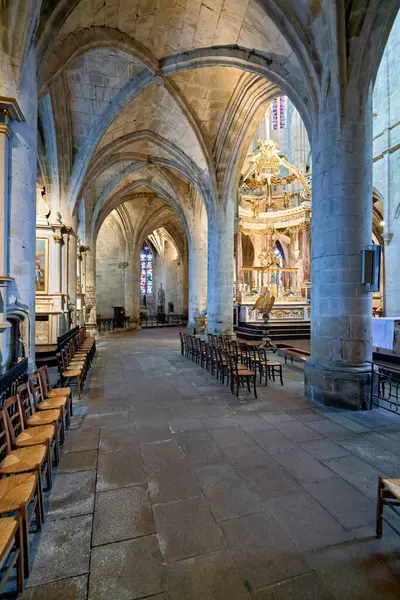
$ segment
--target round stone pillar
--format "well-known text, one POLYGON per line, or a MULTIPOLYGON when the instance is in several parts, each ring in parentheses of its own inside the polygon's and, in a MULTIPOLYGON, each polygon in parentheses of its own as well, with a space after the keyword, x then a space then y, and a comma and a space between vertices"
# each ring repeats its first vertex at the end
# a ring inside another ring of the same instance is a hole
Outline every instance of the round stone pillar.
POLYGON ((189 283, 188 298, 188 328, 192 329, 199 328, 199 324, 195 320, 196 317, 203 317, 207 309, 207 248, 208 244, 207 235, 207 217, 205 208, 202 206, 200 215, 198 215, 193 225, 189 242, 188 279, 189 283))
POLYGON ((94 241, 86 251, 85 278, 84 284, 85 302, 85 325, 88 332, 95 333, 97 325, 96 320, 97 315, 96 312, 96 248, 94 241))
POLYGON ((233 333, 233 287, 234 243, 234 217, 235 203, 230 200, 225 205, 216 207, 209 217, 208 224, 208 301, 207 305, 208 331, 212 333, 233 333))
POLYGON ((311 270, 311 356, 305 367, 305 392, 307 397, 327 405, 356 409, 367 407, 369 399, 369 375, 371 368, 367 361, 371 360, 372 352, 372 304, 371 295, 361 283, 361 251, 371 244, 372 216, 372 116, 370 97, 367 102, 354 89, 350 102, 348 98, 341 113, 334 99, 330 104, 330 109, 319 115, 318 124, 312 139, 313 169, 312 259, 311 270))

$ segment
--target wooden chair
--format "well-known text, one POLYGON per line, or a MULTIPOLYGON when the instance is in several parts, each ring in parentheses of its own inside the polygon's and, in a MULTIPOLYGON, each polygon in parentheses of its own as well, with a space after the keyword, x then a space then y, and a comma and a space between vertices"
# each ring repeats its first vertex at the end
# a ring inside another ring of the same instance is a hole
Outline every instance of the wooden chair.
POLYGON ((273 381, 275 381, 275 375, 279 376, 281 385, 283 385, 283 379, 282 364, 277 361, 272 361, 268 360, 267 350, 264 348, 257 348, 258 360, 258 365, 260 376, 260 384, 264 375, 265 379, 265 385, 267 385, 267 380, 272 378, 273 381))
POLYGON ((84 375, 84 370, 80 367, 71 368, 66 364, 63 352, 56 354, 58 365, 58 369, 62 385, 68 384, 74 381, 77 385, 78 393, 78 399, 80 400, 82 390, 84 375))
POLYGON ((225 376, 227 380, 227 386, 229 382, 230 372, 230 363, 228 357, 227 359, 227 354, 221 347, 217 347, 218 363, 218 367, 219 377, 223 385, 225 384, 225 376))
POLYGON ((13 512, 21 516, 23 533, 24 565, 25 576, 28 577, 30 569, 29 544, 29 535, 30 525, 35 516, 36 519, 36 528, 39 532, 42 526, 41 513, 41 507, 38 488, 38 480, 36 474, 32 473, 25 473, 4 478, 0 480, 0 515, 8 515, 13 512))
POLYGON ((65 440, 65 430, 69 425, 70 417, 68 398, 64 395, 46 402, 43 392, 43 387, 39 373, 34 373, 28 377, 28 386, 33 397, 34 401, 35 409, 39 411, 39 417, 42 410, 45 414, 50 414, 50 411, 59 411, 61 417, 60 438, 60 443, 63 444, 65 440))
POLYGON ((47 489, 51 489, 52 485, 51 470, 51 464, 49 465, 47 448, 45 444, 39 444, 34 446, 16 449, 12 449, 10 434, 8 427, 6 414, 0 410, 0 474, 2 477, 24 473, 34 472, 37 476, 42 521, 44 521, 43 482, 46 477, 47 489))
POLYGON ((52 408, 56 408, 64 406, 64 398, 66 401, 66 423, 67 429, 70 425, 70 418, 72 414, 72 396, 71 389, 67 387, 65 388, 58 388, 49 391, 47 380, 48 381, 44 370, 47 370, 47 366, 43 366, 38 370, 40 387, 43 400, 43 409, 40 405, 38 409, 46 410, 45 406, 52 408), (50 392, 58 392, 53 394, 50 392), (65 390, 64 393, 59 393, 65 390))
POLYGON ((4 404, 3 409, 7 419, 8 428, 13 449, 18 448, 32 447, 42 444, 46 446, 50 480, 52 481, 52 457, 53 455, 55 464, 58 464, 59 456, 56 441, 56 433, 54 425, 46 425, 30 428, 26 428, 24 419, 22 405, 18 395, 8 398, 4 404))
POLYGON ((23 546, 23 531, 21 518, 19 515, 16 517, 4 517, 0 519, 0 570, 2 573, 0 583, 0 593, 4 590, 15 567, 17 575, 17 593, 20 594, 23 592, 24 584, 24 569, 23 546))
POLYGON ((240 367, 236 357, 229 353, 225 353, 229 361, 230 369, 231 392, 234 393, 234 387, 236 390, 236 396, 239 397, 239 387, 247 384, 248 390, 250 393, 251 391, 250 383, 253 383, 254 394, 257 399, 256 380, 256 372, 241 366, 240 367))
POLYGON ((181 351, 181 355, 184 356, 185 354, 185 342, 184 337, 182 332, 179 332, 180 342, 181 351))
POLYGON ((400 514, 395 507, 400 506, 400 478, 383 478, 379 477, 378 482, 377 507, 376 512, 376 534, 377 538, 382 538, 382 531, 383 521, 389 525, 398 535, 400 535, 400 531, 389 521, 384 517, 383 512, 384 506, 388 506, 398 517, 400 514))
POLYGON ((62 409, 55 409, 43 411, 39 411, 36 409, 35 400, 30 390, 28 383, 23 383, 17 387, 17 395, 20 398, 25 426, 29 428, 40 427, 48 425, 55 425, 55 435, 58 457, 60 441, 64 439, 62 409))

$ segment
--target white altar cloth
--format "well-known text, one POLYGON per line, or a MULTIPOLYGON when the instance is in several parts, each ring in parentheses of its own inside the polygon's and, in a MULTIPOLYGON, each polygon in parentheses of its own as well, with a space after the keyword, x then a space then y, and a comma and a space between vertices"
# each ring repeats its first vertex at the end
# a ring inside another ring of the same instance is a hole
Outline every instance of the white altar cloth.
POLYGON ((394 338, 394 334, 395 324, 394 319, 390 318, 372 318, 372 330, 373 346, 379 348, 384 348, 389 350, 393 350, 394 338))

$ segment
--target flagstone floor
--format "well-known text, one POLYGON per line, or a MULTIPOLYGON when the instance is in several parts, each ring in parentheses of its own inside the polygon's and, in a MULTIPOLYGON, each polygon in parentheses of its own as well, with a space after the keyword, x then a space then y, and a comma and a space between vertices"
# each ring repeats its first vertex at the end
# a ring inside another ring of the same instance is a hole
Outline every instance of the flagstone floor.
POLYGON ((400 539, 385 526, 383 540, 374 539, 375 500, 378 474, 400 476, 400 417, 375 411, 366 413, 347 413, 313 405, 302 397, 302 369, 298 366, 284 365, 284 388, 277 383, 259 389, 259 400, 246 393, 239 401, 205 371, 180 355, 177 328, 108 335, 98 340, 98 352, 81 402, 76 409, 48 504, 47 519, 41 536, 36 535, 34 565, 22 600, 132 600, 136 599, 171 600, 353 600, 400 599, 400 539))

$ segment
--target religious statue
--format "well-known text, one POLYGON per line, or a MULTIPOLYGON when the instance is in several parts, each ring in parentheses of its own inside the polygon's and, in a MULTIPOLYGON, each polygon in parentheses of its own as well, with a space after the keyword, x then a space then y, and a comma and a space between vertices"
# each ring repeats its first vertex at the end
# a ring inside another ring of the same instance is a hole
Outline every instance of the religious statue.
POLYGON ((268 289, 264 288, 263 292, 257 300, 251 310, 258 310, 259 314, 260 312, 265 322, 269 319, 269 314, 275 302, 275 297, 271 295, 270 291, 268 289))

